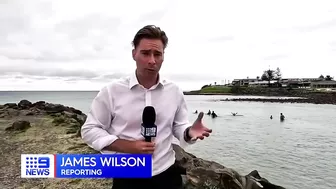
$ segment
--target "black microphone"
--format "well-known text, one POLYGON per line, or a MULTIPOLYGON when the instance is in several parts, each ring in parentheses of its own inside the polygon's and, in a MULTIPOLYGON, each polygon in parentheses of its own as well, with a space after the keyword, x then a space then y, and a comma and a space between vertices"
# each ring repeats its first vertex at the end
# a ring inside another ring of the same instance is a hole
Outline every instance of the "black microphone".
POLYGON ((143 123, 141 125, 141 133, 143 137, 144 137, 146 142, 151 142, 151 138, 154 137, 156 137, 157 131, 157 126, 155 125, 156 117, 156 113, 154 107, 150 106, 146 106, 143 111, 142 120, 143 123))

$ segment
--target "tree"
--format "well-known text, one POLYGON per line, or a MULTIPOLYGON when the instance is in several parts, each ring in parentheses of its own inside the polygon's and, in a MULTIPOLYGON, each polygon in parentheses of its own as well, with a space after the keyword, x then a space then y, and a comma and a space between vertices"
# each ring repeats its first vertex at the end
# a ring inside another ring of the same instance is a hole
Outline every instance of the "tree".
POLYGON ((261 77, 262 82, 263 81, 267 81, 268 79, 265 73, 264 72, 262 76, 261 77))
POLYGON ((275 80, 276 78, 279 82, 281 80, 282 76, 282 74, 279 67, 274 71, 275 76, 275 80))
POLYGON ((321 74, 319 77, 319 79, 324 79, 324 76, 321 74))
POLYGON ((267 81, 268 81, 268 84, 270 88, 270 81, 274 80, 276 76, 275 73, 275 71, 273 70, 267 69, 269 70, 265 70, 262 76, 262 80, 267 81))
POLYGON ((330 81, 333 80, 333 77, 329 76, 331 75, 326 75, 326 77, 324 78, 326 81, 330 81))
POLYGON ((277 83, 278 87, 281 87, 280 81, 282 77, 282 74, 279 67, 277 67, 277 68, 274 72, 275 78, 273 79, 277 80, 277 83))

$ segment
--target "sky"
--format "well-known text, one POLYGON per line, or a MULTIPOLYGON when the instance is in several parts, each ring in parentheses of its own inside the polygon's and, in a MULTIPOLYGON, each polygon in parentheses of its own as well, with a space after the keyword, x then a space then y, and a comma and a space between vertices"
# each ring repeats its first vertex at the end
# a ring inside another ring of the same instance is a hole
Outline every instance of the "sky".
POLYGON ((303 77, 310 78, 326 75, 336 76, 336 0, 330 0, 283 0, 279 1, 257 0, 252 1, 212 0, 205 1, 197 0, 125 0, 121 1, 101 0, 88 1, 72 0, 0 0, 0 90, 98 90, 115 79, 127 76, 135 70, 135 64, 131 55, 132 48, 131 41, 138 30, 149 23, 158 26, 167 33, 169 43, 165 53, 165 60, 160 72, 163 76, 175 82, 184 90, 200 89, 203 85, 216 82, 222 84, 230 82, 234 79, 251 78, 261 76, 264 70, 280 68, 283 78, 303 77))

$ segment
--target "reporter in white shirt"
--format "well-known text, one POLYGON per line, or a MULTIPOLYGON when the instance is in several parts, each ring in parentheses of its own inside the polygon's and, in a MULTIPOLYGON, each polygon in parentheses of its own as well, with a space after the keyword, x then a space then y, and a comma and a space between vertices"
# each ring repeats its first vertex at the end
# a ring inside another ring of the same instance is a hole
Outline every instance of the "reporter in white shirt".
POLYGON ((182 144, 192 144, 198 139, 202 140, 210 134, 212 130, 205 127, 202 123, 203 112, 200 113, 196 121, 193 123, 188 122, 188 111, 182 90, 178 86, 171 82, 160 77, 159 72, 164 59, 164 51, 168 43, 168 39, 164 31, 157 27, 152 25, 148 25, 140 29, 134 37, 132 54, 136 64, 136 70, 130 77, 123 78, 109 84, 101 89, 93 101, 85 123, 82 127, 81 131, 81 135, 84 141, 93 148, 104 153, 132 153, 136 154, 145 153, 153 154, 153 177, 149 179, 114 179, 113 185, 112 189, 131 189, 135 188, 176 189, 182 188, 182 181, 180 173, 174 170, 175 156, 172 145, 174 135, 182 144), (154 106, 156 114, 157 136, 151 142, 145 142, 143 137, 140 132, 142 119, 142 113, 145 106, 154 106))

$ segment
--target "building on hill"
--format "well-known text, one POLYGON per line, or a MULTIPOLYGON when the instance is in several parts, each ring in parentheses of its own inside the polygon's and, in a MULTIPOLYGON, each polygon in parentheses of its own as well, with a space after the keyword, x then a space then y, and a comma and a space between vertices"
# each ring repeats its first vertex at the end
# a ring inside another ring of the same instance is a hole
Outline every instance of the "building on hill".
POLYGON ((251 87, 265 87, 274 86, 278 86, 277 83, 279 82, 274 80, 269 82, 268 81, 264 81, 260 80, 260 81, 249 82, 248 86, 251 87))
MULTIPOLYGON (((270 81, 270 85, 273 86, 278 86, 296 88, 320 88, 324 87, 333 88, 336 81, 326 81, 325 79, 321 78, 283 78, 278 81, 279 80, 274 80, 270 81)), ((236 86, 257 87, 265 87, 269 86, 269 82, 268 81, 264 81, 260 79, 256 78, 248 78, 246 79, 234 79, 232 82, 232 86, 236 86)))
POLYGON ((314 88, 329 88, 336 89, 336 81, 332 80, 330 81, 317 81, 311 82, 311 87, 314 88))
POLYGON ((245 79, 235 79, 232 81, 232 85, 235 86, 248 86, 250 82, 257 82, 262 80, 255 78, 253 78, 249 79, 251 78, 247 78, 245 79))

